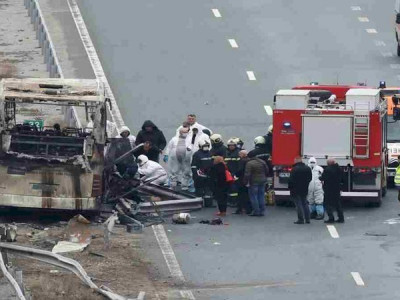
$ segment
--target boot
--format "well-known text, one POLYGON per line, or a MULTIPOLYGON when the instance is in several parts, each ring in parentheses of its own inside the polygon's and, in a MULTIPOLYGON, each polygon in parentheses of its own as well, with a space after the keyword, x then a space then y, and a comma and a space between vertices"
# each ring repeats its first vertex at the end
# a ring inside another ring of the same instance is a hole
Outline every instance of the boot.
POLYGON ((316 219, 317 218, 317 214, 315 211, 310 214, 310 219, 316 219))
POLYGON ((324 222, 324 223, 331 224, 335 222, 335 220, 333 219, 329 219, 325 221, 324 222))

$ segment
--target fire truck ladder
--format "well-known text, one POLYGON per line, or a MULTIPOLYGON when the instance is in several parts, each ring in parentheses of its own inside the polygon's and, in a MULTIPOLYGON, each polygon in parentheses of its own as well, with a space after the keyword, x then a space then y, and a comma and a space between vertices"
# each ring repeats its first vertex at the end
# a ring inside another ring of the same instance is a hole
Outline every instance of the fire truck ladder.
POLYGON ((360 110, 358 111, 354 111, 353 126, 353 157, 360 159, 369 159, 369 148, 370 142, 369 138, 370 132, 370 123, 369 110, 360 110))

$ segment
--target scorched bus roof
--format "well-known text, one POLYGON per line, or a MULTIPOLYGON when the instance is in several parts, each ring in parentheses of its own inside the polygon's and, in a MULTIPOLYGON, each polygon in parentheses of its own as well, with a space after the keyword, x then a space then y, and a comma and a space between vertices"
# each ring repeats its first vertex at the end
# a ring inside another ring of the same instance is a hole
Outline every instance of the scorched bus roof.
POLYGON ((81 105, 90 103, 95 104, 103 103, 105 101, 104 96, 104 87, 99 81, 91 79, 70 79, 48 78, 27 78, 25 79, 2 79, 0 83, 0 100, 5 101, 13 101, 23 103, 38 103, 55 102, 61 105, 81 105))

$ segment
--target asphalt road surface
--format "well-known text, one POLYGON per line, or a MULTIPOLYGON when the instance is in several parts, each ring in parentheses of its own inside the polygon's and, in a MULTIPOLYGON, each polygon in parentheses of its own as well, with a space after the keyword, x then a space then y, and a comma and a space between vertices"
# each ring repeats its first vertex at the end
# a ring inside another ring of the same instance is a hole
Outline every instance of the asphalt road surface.
MULTIPOLYGON (((393 27, 394 1, 363 0, 309 1, 288 0, 220 1, 148 0, 144 1, 124 0, 80 0, 79 4, 126 123, 136 132, 145 119, 152 119, 170 139, 187 113, 197 113, 200 122, 226 137, 241 136, 249 149, 253 137, 264 133, 271 120, 264 110, 264 105, 271 105, 275 91, 312 81, 323 83, 351 83, 364 82, 375 87, 380 80, 386 80, 389 86, 399 85, 400 59, 395 55, 396 46, 393 27)), ((227 226, 209 226, 196 223, 202 218, 211 219, 213 211, 209 209, 193 214, 197 217, 191 225, 166 225, 167 233, 187 282, 196 299, 392 299, 400 296, 398 285, 400 277, 398 202, 394 191, 390 191, 381 208, 346 207, 346 223, 329 229, 321 222, 314 221, 311 225, 297 226, 293 224, 295 213, 292 208, 268 208, 266 218, 227 216, 227 226)), ((149 254, 162 261, 151 247, 149 254)))

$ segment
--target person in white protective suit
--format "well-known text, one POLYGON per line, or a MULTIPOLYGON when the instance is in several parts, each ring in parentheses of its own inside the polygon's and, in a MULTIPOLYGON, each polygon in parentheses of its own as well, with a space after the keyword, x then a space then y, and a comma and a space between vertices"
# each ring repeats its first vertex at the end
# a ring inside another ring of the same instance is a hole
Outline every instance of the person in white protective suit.
POLYGON ((141 176, 141 181, 144 182, 150 182, 154 184, 162 185, 166 183, 167 179, 167 173, 161 165, 156 162, 149 160, 147 156, 143 155, 139 155, 137 159, 138 167, 139 165, 138 171, 141 176))
POLYGON ((209 136, 197 127, 195 125, 194 128, 193 126, 188 134, 187 138, 189 142, 189 147, 192 151, 192 154, 198 151, 199 149, 199 143, 202 142, 206 142, 211 145, 211 141, 209 136))
POLYGON ((318 165, 316 159, 313 157, 311 157, 308 162, 308 166, 312 169, 312 179, 309 185, 308 194, 307 198, 310 208, 311 218, 321 220, 324 218, 324 209, 323 205, 324 195, 323 187, 322 183, 320 179, 324 170, 321 166, 318 165))
POLYGON ((164 162, 168 163, 169 180, 172 188, 174 188, 177 186, 177 182, 180 182, 182 190, 188 190, 192 175, 191 166, 191 162, 193 151, 191 145, 191 139, 189 139, 189 128, 181 128, 178 134, 171 139, 168 144, 166 150, 164 157, 164 162))

